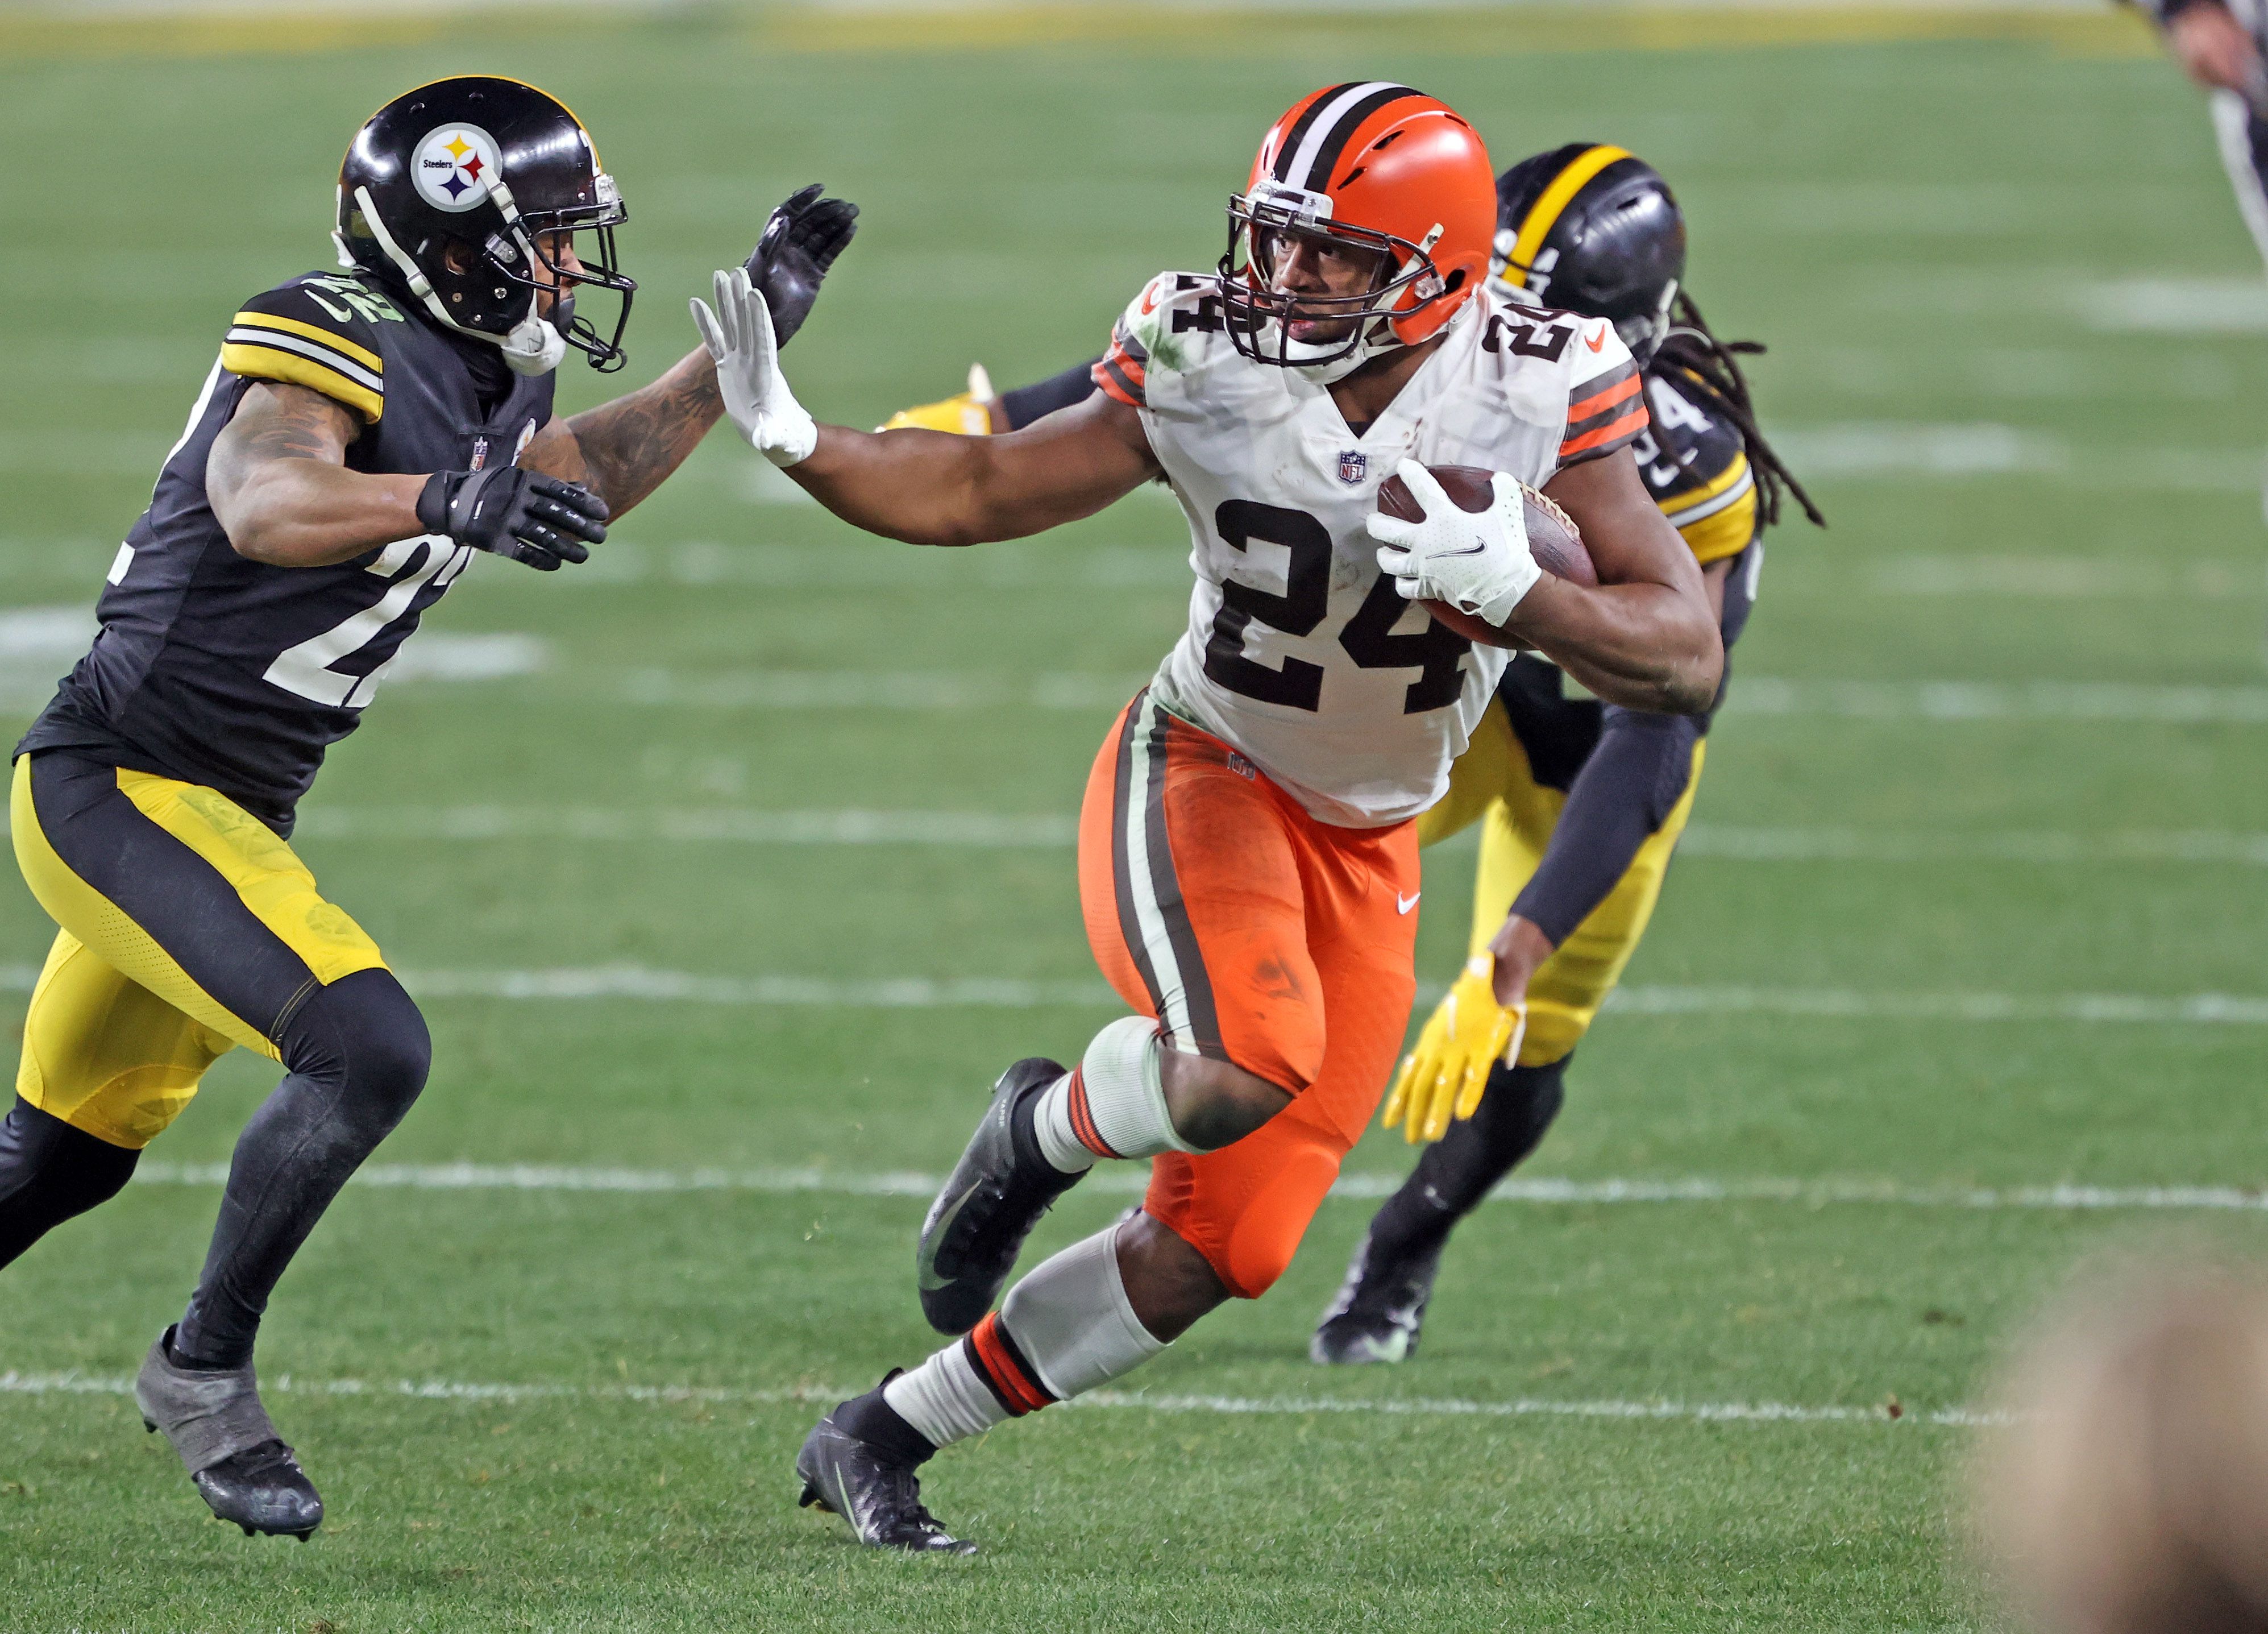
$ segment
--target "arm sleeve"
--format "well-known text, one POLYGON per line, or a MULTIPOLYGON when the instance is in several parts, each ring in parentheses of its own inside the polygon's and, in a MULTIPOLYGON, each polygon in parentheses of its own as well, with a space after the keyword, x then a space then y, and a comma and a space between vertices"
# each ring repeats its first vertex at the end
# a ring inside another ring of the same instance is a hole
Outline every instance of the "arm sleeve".
POLYGON ((243 304, 226 333, 220 359, 223 369, 242 377, 290 383, 313 389, 347 406, 368 424, 379 422, 384 409, 384 362, 372 325, 351 308, 321 298, 295 282, 265 292, 243 304))
POLYGON ((1510 910, 1534 923, 1557 948, 1613 891, 1646 842, 1670 816, 1690 780, 1693 749, 1702 735, 1702 723, 1692 717, 1649 713, 1607 707, 1599 742, 1576 778, 1542 861, 1510 910))
POLYGON ((1649 419, 1639 368, 1609 322, 1603 320, 1586 320, 1568 353, 1574 359, 1565 432, 1557 456, 1560 469, 1602 457, 1631 444, 1647 428, 1649 419))
POLYGON ((1008 431, 1020 430, 1046 415, 1079 403, 1097 390, 1095 373, 1104 359, 1097 359, 1076 366, 1046 380, 1005 391, 998 401, 1008 431))
MULTIPOLYGON (((1557 948, 1609 895, 1630 868, 1640 847, 1668 819, 1690 783, 1693 747, 1706 732, 1711 718, 1646 713, 1609 706, 1603 708, 1600 740, 1571 786, 1567 801, 1535 871, 1509 910, 1535 925, 1557 948)), ((1727 652, 1745 630, 1758 586, 1764 546, 1754 542, 1731 560, 1719 626, 1727 652)), ((1711 709, 1722 704, 1730 671, 1711 709)))

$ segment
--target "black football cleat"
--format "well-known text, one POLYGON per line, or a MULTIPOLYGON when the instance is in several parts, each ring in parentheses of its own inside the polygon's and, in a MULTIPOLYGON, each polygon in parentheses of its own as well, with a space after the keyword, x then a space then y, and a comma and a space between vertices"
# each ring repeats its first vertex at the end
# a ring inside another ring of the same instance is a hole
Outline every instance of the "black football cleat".
POLYGON ((1310 1342, 1310 1357, 1320 1364, 1357 1364, 1402 1362, 1415 1354, 1432 1285, 1441 1257, 1441 1246, 1395 1257, 1381 1250, 1367 1233, 1355 1253, 1336 1298, 1324 1314, 1310 1342))
POLYGON ((1039 1152, 1025 1105, 1067 1071, 1050 1059, 1029 1058, 1014 1063, 997 1081, 985 1113, 925 1217, 917 1246, 917 1272, 920 1301, 925 1318, 937 1331, 952 1336, 968 1333, 993 1308, 1014 1267, 1024 1241, 1053 1201, 1083 1176, 1057 1172, 1039 1152))
POLYGON ((919 1554, 973 1555, 977 1545, 951 1536, 922 1503, 916 1467, 839 1427, 831 1415, 814 1426, 799 1453, 795 1469, 804 1483, 799 1501, 801 1507, 821 1507, 846 1519, 863 1545, 919 1554))
POLYGON ((324 1518, 323 1503, 289 1446, 284 1443, 260 1401, 253 1365, 220 1371, 184 1367, 169 1349, 174 1329, 169 1327, 153 1346, 135 1381, 134 1394, 147 1430, 164 1432, 188 1470, 194 1485, 217 1518, 239 1526, 245 1534, 311 1537, 324 1518))

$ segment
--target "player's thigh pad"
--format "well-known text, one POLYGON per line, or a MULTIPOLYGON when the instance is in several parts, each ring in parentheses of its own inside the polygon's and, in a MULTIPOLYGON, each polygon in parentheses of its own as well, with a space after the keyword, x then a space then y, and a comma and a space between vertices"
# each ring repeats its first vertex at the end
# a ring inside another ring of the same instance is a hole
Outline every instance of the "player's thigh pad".
POLYGON ((65 931, 59 931, 33 992, 25 1023, 17 1091, 31 1105, 101 1141, 133 1150, 145 1146, 186 1108, 210 1063, 233 1046, 231 1040, 120 973, 65 931))
POLYGON ((1660 828, 1646 840, 1615 888, 1536 971, 1530 982, 1527 1028, 1518 1059, 1521 1066, 1543 1066, 1564 1058, 1580 1043, 1638 946, 1658 902, 1674 849, 1690 817, 1702 773, 1706 739, 1693 744, 1690 773, 1684 790, 1660 828))
POLYGON ((345 912, 322 898, 309 870, 277 834, 215 790, 49 751, 18 759, 11 797, 11 829, 19 866, 36 898, 61 927, 111 967, 215 1033, 279 1061, 284 1024, 316 989, 360 970, 386 967, 377 946, 345 912))
POLYGON ((1154 1160, 1144 1209, 1191 1245, 1236 1298, 1258 1298, 1282 1275, 1349 1152, 1371 1122, 1402 1046, 1416 988, 1413 967, 1418 868, 1414 824, 1381 832, 1332 831, 1307 819, 1301 859, 1314 963, 1329 1024, 1322 1064, 1313 1082, 1288 1107, 1246 1138, 1210 1154, 1168 1153, 1154 1160))
POLYGON ((1159 1020, 1167 1047, 1224 1061, 1295 1093, 1314 1081, 1324 1055, 1324 1004, 1312 957, 1296 830, 1306 816, 1240 753, 1151 703, 1145 690, 1122 715, 1094 762, 1082 809, 1079 868, 1082 906, 1091 944, 1104 975, 1130 1006, 1159 1020))

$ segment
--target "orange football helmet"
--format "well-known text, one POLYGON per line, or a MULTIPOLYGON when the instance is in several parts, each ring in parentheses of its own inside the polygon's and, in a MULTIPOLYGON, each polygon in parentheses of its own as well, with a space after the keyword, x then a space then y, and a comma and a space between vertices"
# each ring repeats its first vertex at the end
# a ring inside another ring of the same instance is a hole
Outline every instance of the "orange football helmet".
POLYGON ((1263 141, 1245 192, 1229 201, 1230 240, 1219 267, 1226 326, 1239 351, 1255 361, 1344 373, 1384 346, 1420 343, 1438 333, 1480 286, 1487 269, 1497 212, 1495 178, 1484 144, 1469 123, 1444 103, 1406 86, 1382 81, 1328 86, 1300 100, 1275 122, 1263 141), (1342 248, 1377 253, 1379 268, 1367 291, 1341 297, 1271 289, 1279 247, 1296 236, 1324 240, 1342 248), (1300 322, 1352 320, 1344 337, 1315 344, 1295 340, 1291 333, 1293 307, 1300 322))

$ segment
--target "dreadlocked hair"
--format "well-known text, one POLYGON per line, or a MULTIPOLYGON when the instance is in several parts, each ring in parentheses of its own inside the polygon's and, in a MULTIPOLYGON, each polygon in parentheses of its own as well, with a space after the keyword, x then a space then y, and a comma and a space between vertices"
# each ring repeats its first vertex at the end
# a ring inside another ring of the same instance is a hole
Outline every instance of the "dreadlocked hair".
POLYGON ((1793 495, 1814 526, 1826 527, 1825 519, 1801 484, 1765 440, 1757 424, 1749 384, 1737 359, 1740 355, 1761 355, 1767 350, 1763 344, 1750 341, 1723 342, 1714 336, 1690 296, 1681 290, 1675 299, 1672 325, 1653 361, 1653 368, 1675 370, 1691 376, 1717 396, 1740 434, 1758 488, 1758 518, 1766 526, 1778 522, 1783 493, 1793 495))

